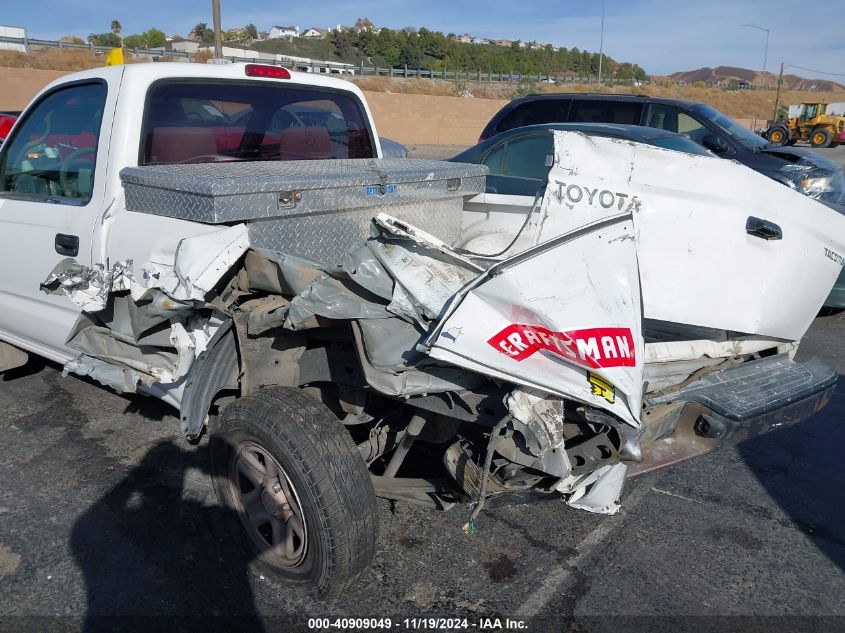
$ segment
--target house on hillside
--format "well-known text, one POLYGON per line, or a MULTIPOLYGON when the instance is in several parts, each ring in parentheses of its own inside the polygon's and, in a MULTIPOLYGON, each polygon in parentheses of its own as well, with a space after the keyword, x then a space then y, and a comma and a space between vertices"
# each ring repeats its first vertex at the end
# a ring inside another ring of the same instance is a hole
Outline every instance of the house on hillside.
POLYGON ((476 44, 489 44, 492 42, 488 39, 479 37, 474 37, 471 39, 471 43, 476 44))
POLYGON ((302 32, 301 37, 315 39, 322 39, 326 37, 329 32, 328 29, 324 29, 315 27, 312 27, 307 29, 302 32))
POLYGON ((299 26, 273 26, 269 32, 269 39, 290 38, 295 37, 299 37, 299 26))
POLYGON ((473 38, 469 34, 465 33, 461 35, 454 35, 453 38, 455 41, 463 43, 471 43, 473 38))
POLYGON ((498 46, 510 48, 512 46, 513 42, 512 40, 506 39, 501 39, 497 40, 492 40, 492 44, 494 44, 498 46))

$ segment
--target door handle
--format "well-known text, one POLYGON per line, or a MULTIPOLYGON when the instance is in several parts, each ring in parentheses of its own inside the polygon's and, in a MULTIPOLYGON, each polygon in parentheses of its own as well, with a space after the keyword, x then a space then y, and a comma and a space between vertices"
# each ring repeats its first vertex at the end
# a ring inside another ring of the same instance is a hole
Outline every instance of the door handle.
POLYGON ((775 223, 752 216, 749 216, 746 225, 746 233, 753 236, 760 238, 767 241, 772 240, 780 240, 783 236, 781 227, 775 223))
POLYGON ((58 254, 74 257, 78 255, 79 251, 79 237, 75 235, 62 234, 60 233, 55 235, 55 249, 58 254))

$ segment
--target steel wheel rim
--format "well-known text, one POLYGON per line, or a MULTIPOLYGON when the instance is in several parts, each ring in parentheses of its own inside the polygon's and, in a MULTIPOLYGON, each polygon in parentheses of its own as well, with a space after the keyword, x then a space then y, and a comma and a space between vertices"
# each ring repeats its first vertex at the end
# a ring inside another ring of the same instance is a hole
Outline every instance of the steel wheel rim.
POLYGON ((783 139, 781 132, 777 131, 776 131, 772 133, 772 142, 778 143, 782 141, 783 139))
POLYGON ((281 567, 292 568, 301 565, 307 553, 308 533, 299 495, 281 464, 265 449, 253 442, 243 442, 236 447, 230 460, 229 480, 239 517, 250 538, 269 562, 281 567))

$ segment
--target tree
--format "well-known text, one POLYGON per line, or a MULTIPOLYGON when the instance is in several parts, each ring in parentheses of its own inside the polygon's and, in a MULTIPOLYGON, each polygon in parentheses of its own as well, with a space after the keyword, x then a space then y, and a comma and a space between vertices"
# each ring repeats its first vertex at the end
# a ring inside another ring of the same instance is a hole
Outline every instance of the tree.
POLYGON ((96 34, 92 33, 87 37, 88 42, 97 46, 109 47, 116 48, 121 46, 120 37, 111 32, 96 34))
POLYGON ((256 25, 249 23, 244 28, 244 34, 251 39, 254 40, 258 38, 258 33, 256 25))
POLYGON ((422 64, 423 57, 421 52, 418 47, 410 43, 406 43, 399 51, 399 57, 398 61, 400 66, 406 66, 412 68, 419 68, 422 64))
POLYGON ((368 19, 370 18, 357 18, 355 22, 354 27, 355 31, 368 30, 374 30, 374 24, 368 19))
POLYGON ((120 43, 122 28, 121 23, 117 20, 112 20, 110 28, 112 33, 116 36, 120 43))
POLYGON ((156 28, 150 28, 144 35, 147 42, 147 47, 152 48, 164 47, 166 40, 166 36, 164 32, 156 28))
POLYGON ((69 43, 78 44, 83 44, 86 42, 81 38, 76 36, 72 36, 64 36, 60 38, 60 41, 69 43))
POLYGON ((199 22, 194 28, 191 32, 196 40, 205 41, 210 31, 213 39, 213 33, 208 27, 207 23, 203 22, 199 22))

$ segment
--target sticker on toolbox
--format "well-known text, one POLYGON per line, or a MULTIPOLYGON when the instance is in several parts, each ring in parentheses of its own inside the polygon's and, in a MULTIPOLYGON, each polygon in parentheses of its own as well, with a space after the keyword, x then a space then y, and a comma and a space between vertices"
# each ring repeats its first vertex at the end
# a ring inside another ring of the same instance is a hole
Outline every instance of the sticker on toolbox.
POLYGON ((389 196, 397 194, 398 186, 395 184, 384 184, 382 185, 367 185, 364 187, 365 197, 369 198, 370 197, 389 196))

